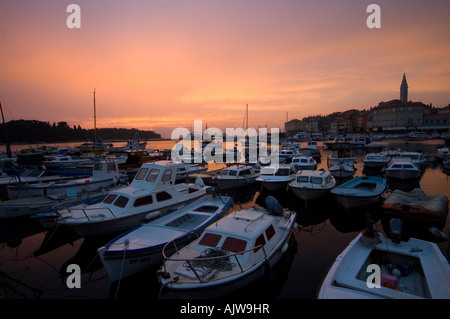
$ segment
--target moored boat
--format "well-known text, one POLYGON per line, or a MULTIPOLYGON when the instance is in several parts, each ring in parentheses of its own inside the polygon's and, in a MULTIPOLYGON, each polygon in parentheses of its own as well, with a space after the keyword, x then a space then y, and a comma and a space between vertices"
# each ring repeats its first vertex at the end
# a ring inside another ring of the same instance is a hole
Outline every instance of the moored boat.
POLYGON ((91 172, 91 176, 81 178, 61 179, 48 182, 44 182, 28 184, 11 185, 7 187, 8 194, 10 199, 14 199, 44 196, 63 196, 66 194, 80 194, 88 192, 91 192, 105 188, 111 187, 117 184, 126 183, 128 179, 128 176, 119 172, 118 164, 113 160, 100 160, 102 161, 95 162, 91 172))
POLYGON ((421 173, 421 169, 416 166, 412 161, 411 158, 406 157, 404 158, 393 158, 387 167, 383 168, 383 170, 386 176, 392 178, 404 180, 413 179, 419 178, 421 173))
POLYGON ((330 190, 336 186, 336 182, 335 178, 331 174, 331 173, 324 170, 302 170, 297 172, 294 180, 289 183, 290 188, 296 196, 304 200, 311 200, 318 199, 323 197, 330 192, 330 190))
POLYGON ((434 299, 450 299, 450 266, 437 245, 427 241, 411 238, 407 241, 386 238, 380 233, 372 233, 361 233, 352 241, 336 259, 325 278, 318 293, 318 299, 415 299, 419 298, 434 299))
POLYGON ((336 198, 339 204, 346 209, 362 207, 375 204, 381 202, 381 197, 385 191, 387 186, 386 180, 384 178, 376 176, 359 176, 345 183, 334 188, 330 191, 336 198))
POLYGON ((256 181, 262 183, 262 187, 270 191, 276 191, 281 189, 285 189, 289 183, 295 178, 296 173, 292 165, 288 164, 281 164, 277 165, 273 165, 265 166, 261 168, 260 176, 256 178, 256 181))
POLYGON ((416 188, 409 192, 406 192, 399 189, 394 190, 385 200, 382 206, 383 212, 392 216, 410 218, 430 222, 444 222, 447 218, 449 207, 449 201, 447 197, 441 194, 429 195, 419 188, 416 188))
POLYGON ((232 165, 221 170, 220 174, 213 176, 211 183, 216 186, 220 189, 228 189, 246 186, 248 186, 256 182, 256 178, 260 176, 260 173, 255 170, 253 166, 249 165, 232 165))
POLYGON ((363 161, 364 165, 364 167, 371 168, 382 168, 387 166, 391 160, 391 157, 385 152, 381 153, 368 153, 363 161))
POLYGON ((88 236, 123 232, 142 223, 165 214, 205 195, 208 187, 203 185, 182 183, 175 184, 175 180, 178 164, 172 161, 157 161, 143 164, 128 187, 110 192, 101 203, 85 207, 79 207, 75 206, 65 210, 59 211, 58 223, 68 226, 81 236, 88 236))
POLYGON ((163 262, 162 253, 162 249, 167 242, 172 241, 173 245, 165 251, 171 254, 199 236, 205 228, 227 213, 231 205, 232 198, 224 196, 216 196, 208 195, 163 216, 136 227, 113 239, 97 250, 99 256, 111 282, 113 282, 137 273, 149 268, 159 266, 163 262))
POLYGON ((273 267, 289 248, 289 241, 292 235, 292 229, 295 225, 296 213, 288 211, 281 215, 272 215, 270 209, 252 208, 230 213, 206 229, 199 238, 169 257, 165 252, 166 248, 163 249, 164 263, 159 273, 159 279, 163 289, 163 297, 206 298, 224 296, 244 287, 263 276, 267 268, 273 267))
POLYGON ((297 156, 292 159, 292 164, 296 170, 315 170, 317 167, 317 161, 311 156, 297 156))

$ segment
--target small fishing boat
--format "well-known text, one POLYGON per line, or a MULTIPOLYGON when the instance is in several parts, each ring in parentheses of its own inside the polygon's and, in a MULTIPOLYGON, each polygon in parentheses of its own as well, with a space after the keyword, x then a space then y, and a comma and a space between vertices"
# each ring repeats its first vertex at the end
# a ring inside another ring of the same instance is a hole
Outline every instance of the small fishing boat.
POLYGON ((400 158, 409 158, 412 160, 413 164, 420 168, 421 166, 425 165, 425 159, 422 153, 418 152, 399 152, 401 153, 397 156, 400 158))
POLYGON ((405 242, 395 238, 390 239, 377 232, 365 232, 359 234, 336 259, 325 278, 320 288, 318 295, 318 299, 450 299, 450 266, 437 245, 431 242, 412 238, 405 242))
POLYGON ((46 168, 60 168, 75 167, 81 165, 92 165, 95 163, 94 162, 93 158, 88 157, 84 157, 74 158, 72 156, 68 155, 46 155, 42 163, 46 168))
POLYGON ((256 178, 256 181, 262 183, 262 187, 270 191, 274 191, 286 188, 289 183, 295 178, 296 171, 291 164, 280 164, 276 165, 270 164, 272 165, 262 167, 261 169, 260 176, 256 178))
POLYGON ((351 177, 355 174, 354 159, 348 158, 349 159, 339 158, 329 158, 329 160, 328 169, 333 176, 337 178, 343 179, 351 177))
POLYGON ((399 179, 404 180, 420 178, 421 170, 412 162, 411 158, 406 157, 404 158, 393 158, 388 166, 382 169, 387 177, 399 179))
POLYGON ((391 157, 385 152, 381 153, 368 153, 363 161, 364 165, 364 167, 371 168, 382 168, 387 166, 391 160, 391 157))
POLYGON ((94 191, 85 192, 80 194, 72 193, 62 194, 58 196, 52 195, 15 199, 0 201, 0 219, 24 217, 29 216, 33 217, 41 215, 53 220, 56 216, 53 212, 53 207, 57 206, 61 209, 83 204, 87 203, 92 204, 102 201, 107 194, 113 189, 117 189, 124 186, 122 183, 117 185, 112 185, 109 187, 101 188, 94 191))
POLYGON ((214 176, 211 182, 214 186, 218 186, 219 189, 229 189, 246 186, 250 185, 256 182, 256 178, 260 176, 259 172, 255 171, 254 167, 249 165, 232 165, 221 170, 220 174, 214 176))
POLYGON ((340 205, 347 209, 362 207, 378 203, 381 199, 381 197, 385 191, 387 186, 386 180, 384 178, 376 176, 359 176, 345 183, 334 188, 330 191, 336 198, 340 205))
MULTIPOLYGON (((246 286, 262 276, 273 267, 288 249, 293 227, 295 227, 296 213, 289 211, 279 213, 279 208, 271 209, 269 206, 267 210, 261 207, 232 212, 207 228, 199 238, 170 256, 166 252, 170 242, 163 250, 164 262, 158 276, 161 284, 163 297, 202 298, 218 297, 227 295, 246 286)), ((279 205, 273 197, 269 196, 265 199, 272 199, 279 205)))
POLYGON ((317 161, 311 156, 297 156, 292 159, 292 164, 296 170, 315 170, 317 167, 317 161))
POLYGON ((46 196, 63 196, 69 193, 74 194, 80 194, 99 190, 110 187, 117 184, 125 184, 128 180, 128 176, 119 172, 118 164, 113 160, 102 160, 95 163, 92 169, 91 176, 81 178, 63 179, 47 182, 27 184, 11 185, 7 187, 8 194, 10 199, 15 199, 46 196))
POLYGON ((198 173, 196 174, 202 173, 206 173, 207 171, 207 167, 205 166, 201 166, 197 164, 181 163, 179 163, 176 174, 176 181, 180 181, 184 179, 187 176, 191 174, 198 173))
POLYGON ((327 158, 327 165, 328 169, 333 176, 337 178, 349 178, 355 174, 355 169, 354 165, 355 161, 355 158, 351 149, 349 142, 343 142, 335 141, 332 145, 332 151, 327 158))
POLYGON ((447 197, 441 194, 429 195, 419 188, 416 188, 409 192, 406 192, 399 189, 394 190, 385 200, 382 206, 384 213, 398 217, 403 217, 417 219, 423 221, 434 221, 432 222, 446 221, 449 208, 449 201, 447 197))
POLYGON ((297 172, 294 180, 289 183, 289 187, 298 198, 305 200, 312 200, 322 198, 327 194, 328 194, 331 189, 335 187, 336 183, 335 178, 331 174, 331 173, 324 170, 302 170, 297 172))
POLYGON ((59 216, 57 222, 71 228, 82 237, 123 232, 150 220, 165 214, 205 195, 209 187, 197 184, 175 183, 176 174, 179 164, 172 161, 157 161, 143 164, 130 185, 124 188, 110 192, 101 203, 83 207, 74 206, 57 212, 59 216))
POLYGON ((166 253, 174 254, 176 250, 181 248, 200 235, 207 226, 216 221, 227 213, 231 205, 232 198, 224 196, 215 197, 208 195, 165 215, 143 224, 115 238, 97 250, 99 256, 111 282, 113 282, 145 270, 152 267, 156 267, 161 265, 163 261, 162 254, 162 248, 169 242, 174 243, 171 247, 166 249, 166 253))

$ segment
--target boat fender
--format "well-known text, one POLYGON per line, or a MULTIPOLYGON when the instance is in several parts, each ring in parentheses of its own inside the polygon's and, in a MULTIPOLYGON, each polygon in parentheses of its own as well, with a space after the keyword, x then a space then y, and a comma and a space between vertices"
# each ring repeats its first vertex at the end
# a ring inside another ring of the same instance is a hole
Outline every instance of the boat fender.
POLYGON ((150 220, 158 217, 162 215, 161 211, 155 211, 150 213, 149 213, 145 215, 145 219, 148 220, 150 220))

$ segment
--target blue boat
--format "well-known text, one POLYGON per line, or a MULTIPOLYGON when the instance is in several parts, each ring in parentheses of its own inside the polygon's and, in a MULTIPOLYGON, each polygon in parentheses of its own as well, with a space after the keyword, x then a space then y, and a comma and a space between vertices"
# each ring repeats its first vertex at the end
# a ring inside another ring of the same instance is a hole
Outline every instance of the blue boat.
POLYGON ((100 247, 97 251, 102 263, 111 282, 114 282, 131 275, 136 274, 152 267, 160 266, 163 261, 162 249, 169 242, 175 243, 168 250, 173 253, 199 236, 208 226, 227 214, 231 207, 232 197, 207 195, 203 197, 167 214, 140 225, 128 231, 113 239, 104 246, 100 247))
POLYGON ((376 176, 359 176, 339 186, 334 188, 330 191, 336 198, 339 204, 346 209, 368 206, 379 202, 387 186, 386 181, 384 178, 376 176))

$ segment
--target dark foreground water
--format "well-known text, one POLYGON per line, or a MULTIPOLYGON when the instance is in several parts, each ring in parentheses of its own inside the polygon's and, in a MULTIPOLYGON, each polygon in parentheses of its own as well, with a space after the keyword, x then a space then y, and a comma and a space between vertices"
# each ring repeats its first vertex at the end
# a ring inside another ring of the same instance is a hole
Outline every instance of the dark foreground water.
MULTIPOLYGON (((21 299, 54 299, 125 300, 138 300, 141 307, 143 302, 157 302, 159 291, 155 268, 133 277, 124 279, 117 283, 111 284, 96 253, 97 249, 113 237, 79 238, 63 227, 52 233, 43 229, 36 220, 28 219, 1 221, 0 226, 0 298, 21 299), (81 288, 68 289, 66 282, 68 264, 78 264, 82 271, 81 288)), ((296 211, 299 230, 295 234, 292 247, 273 271, 273 277, 266 277, 244 290, 236 292, 232 297, 242 302, 260 300, 289 300, 289 307, 295 307, 297 299, 314 299, 325 275, 336 257, 366 225, 366 217, 369 216, 376 221, 375 228, 385 233, 385 221, 378 206, 352 211, 346 211, 339 207, 332 197, 316 202, 305 203, 295 197, 291 190, 269 194, 275 196, 284 207, 296 211)), ((407 183, 388 181, 389 188, 411 189, 418 186, 428 194, 443 194, 450 198, 450 186, 449 175, 444 171, 440 163, 428 164, 420 180, 407 183)), ((263 204, 268 192, 260 191, 259 184, 253 187, 230 192, 236 203, 232 210, 237 210, 263 204)), ((431 153, 443 144, 443 140, 420 142, 389 141, 389 148, 400 148, 404 150, 420 150, 431 153)), ((434 241, 433 237, 419 228, 413 228, 409 224, 408 235, 434 241)), ((358 154, 356 176, 377 173, 363 171, 363 154, 358 154)), ((437 242, 445 257, 449 258, 449 241, 437 242)), ((318 168, 326 168, 326 158, 328 151, 322 149, 322 160, 318 168)), ((450 227, 448 221, 441 231, 450 237, 450 227)), ((151 147, 164 148, 162 142, 152 142, 151 147)))

